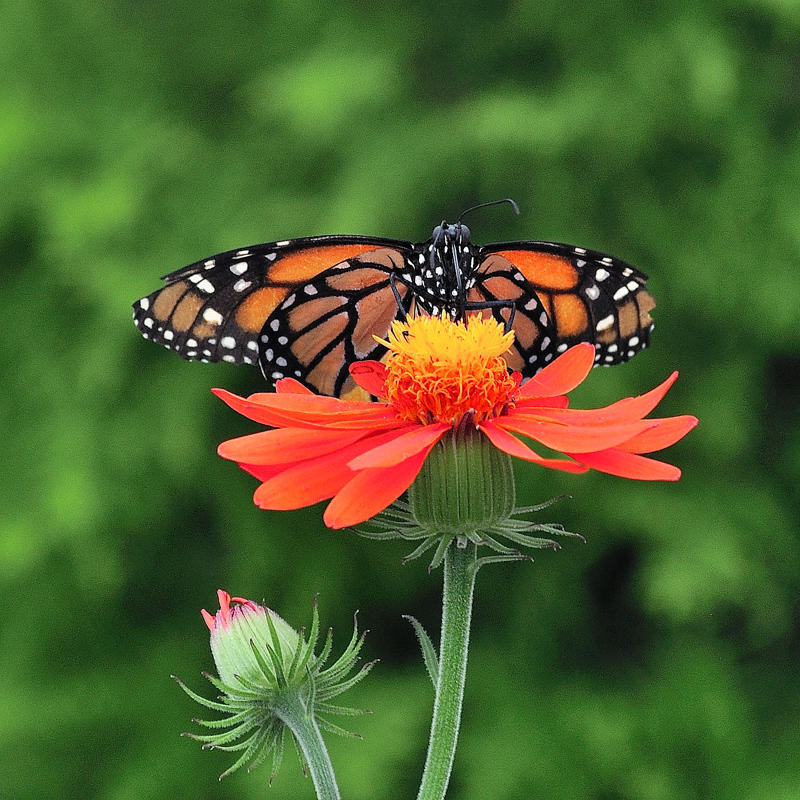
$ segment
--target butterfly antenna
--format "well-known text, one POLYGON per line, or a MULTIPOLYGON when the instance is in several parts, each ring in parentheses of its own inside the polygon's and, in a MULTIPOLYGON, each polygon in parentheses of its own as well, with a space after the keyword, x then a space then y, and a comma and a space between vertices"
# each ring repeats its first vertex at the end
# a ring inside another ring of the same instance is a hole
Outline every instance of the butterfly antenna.
POLYGON ((464 216, 478 209, 508 203, 518 216, 520 213, 519 208, 516 202, 510 198, 505 198, 500 200, 485 202, 469 208, 461 213, 456 222, 456 224, 460 223, 464 216))

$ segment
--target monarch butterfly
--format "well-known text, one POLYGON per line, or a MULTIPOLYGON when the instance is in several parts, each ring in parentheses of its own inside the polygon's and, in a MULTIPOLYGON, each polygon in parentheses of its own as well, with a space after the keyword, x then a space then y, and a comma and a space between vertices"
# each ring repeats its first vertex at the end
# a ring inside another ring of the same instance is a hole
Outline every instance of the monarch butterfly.
POLYGON ((141 333, 189 360, 258 364, 269 382, 291 375, 324 395, 351 397, 360 392, 348 372, 349 363, 362 359, 379 359, 386 351, 372 336, 386 337, 392 320, 413 313, 446 314, 459 319, 470 313, 490 314, 515 331, 515 343, 506 358, 509 367, 528 378, 573 344, 588 341, 596 346, 595 364, 609 365, 626 361, 647 345, 653 325, 649 313, 656 303, 645 287, 647 276, 622 261, 599 252, 556 242, 526 241, 474 245, 460 215, 457 223, 437 225, 428 241, 417 243, 377 237, 342 235, 319 236, 271 242, 224 252, 191 264, 163 277, 166 285, 134 303, 134 320, 141 333))

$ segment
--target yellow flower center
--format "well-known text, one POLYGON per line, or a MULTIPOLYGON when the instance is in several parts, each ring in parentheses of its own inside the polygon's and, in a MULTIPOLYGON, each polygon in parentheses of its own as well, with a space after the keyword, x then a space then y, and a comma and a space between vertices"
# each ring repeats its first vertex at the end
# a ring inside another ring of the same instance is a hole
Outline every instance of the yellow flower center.
POLYGON ((465 324, 438 317, 418 316, 405 322, 395 321, 390 329, 388 341, 378 340, 390 349, 386 359, 387 376, 385 384, 386 397, 403 419, 424 423, 443 422, 456 425, 469 413, 478 421, 497 416, 510 404, 519 381, 510 375, 502 354, 506 353, 513 342, 513 332, 504 333, 503 326, 493 319, 470 316, 465 324))

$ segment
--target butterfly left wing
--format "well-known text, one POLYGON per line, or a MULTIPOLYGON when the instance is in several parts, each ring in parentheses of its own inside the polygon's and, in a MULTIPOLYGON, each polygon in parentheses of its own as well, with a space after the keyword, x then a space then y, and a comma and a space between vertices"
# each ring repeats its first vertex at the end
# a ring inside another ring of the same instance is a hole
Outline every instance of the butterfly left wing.
POLYGON ((259 364, 266 378, 273 381, 285 377, 296 377, 322 394, 355 399, 369 399, 349 375, 349 365, 362 359, 380 359, 387 349, 375 341, 374 335, 386 339, 392 320, 411 311, 415 299, 406 282, 394 279, 404 271, 407 252, 396 247, 385 247, 354 256, 332 267, 287 296, 283 303, 267 318, 259 336, 259 364))
POLYGON ((626 361, 648 345, 653 324, 649 312, 656 304, 646 287, 647 276, 623 261, 599 252, 554 242, 525 241, 493 244, 481 247, 474 285, 467 297, 469 303, 506 300, 509 306, 494 309, 493 313, 500 320, 507 321, 510 316, 510 303, 514 304, 515 344, 508 360, 510 368, 520 370, 527 378, 571 345, 590 341, 596 348, 595 363, 609 365, 626 361))
MULTIPOLYGON (((373 251, 389 248, 396 252, 401 262, 410 245, 405 242, 375 237, 343 236, 321 236, 267 243, 225 252, 194 263, 165 276, 166 285, 134 303, 134 322, 144 336, 176 352, 185 359, 192 360, 255 364, 259 355, 258 337, 266 322, 290 295, 300 293, 328 269, 373 251)), ((390 291, 392 308, 397 309, 390 291)))

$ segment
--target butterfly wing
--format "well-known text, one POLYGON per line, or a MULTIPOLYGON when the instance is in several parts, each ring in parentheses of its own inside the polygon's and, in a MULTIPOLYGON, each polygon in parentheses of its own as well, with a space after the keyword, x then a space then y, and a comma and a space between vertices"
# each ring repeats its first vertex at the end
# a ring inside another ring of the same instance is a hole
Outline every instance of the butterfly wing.
MULTIPOLYGON (((164 276, 165 286, 134 303, 134 322, 143 335, 191 360, 255 364, 259 357, 259 336, 268 319, 283 307, 287 298, 304 296, 303 289, 313 286, 322 273, 339 264, 346 273, 350 261, 372 251, 390 250, 402 264, 410 243, 375 237, 341 236, 321 236, 260 244, 227 252, 196 262, 164 276)), ((389 288, 389 300, 392 313, 398 311, 394 295, 389 288)), ((305 374, 302 359, 298 359, 302 378, 305 374)))
POLYGON ((336 396, 367 399, 349 375, 348 366, 358 360, 381 358, 387 350, 372 337, 386 338, 392 321, 410 310, 414 298, 406 284, 391 278, 403 272, 405 252, 397 247, 385 247, 358 254, 324 271, 314 279, 289 294, 283 302, 267 319, 259 336, 259 363, 265 376, 272 381, 285 377, 298 377, 320 393, 336 396))
MULTIPOLYGON (((475 284, 466 298, 471 302, 498 300, 513 301, 515 309, 513 324, 516 340, 509 362, 510 367, 522 371, 525 376, 532 375, 558 354, 579 342, 591 342, 596 348, 595 363, 610 365, 626 361, 648 345, 653 324, 649 312, 656 304, 646 288, 647 276, 623 261, 599 252, 553 242, 525 241, 487 245, 480 248, 481 261, 476 272, 475 284)), ((492 313, 499 319, 508 320, 510 308, 499 308, 492 313)))

